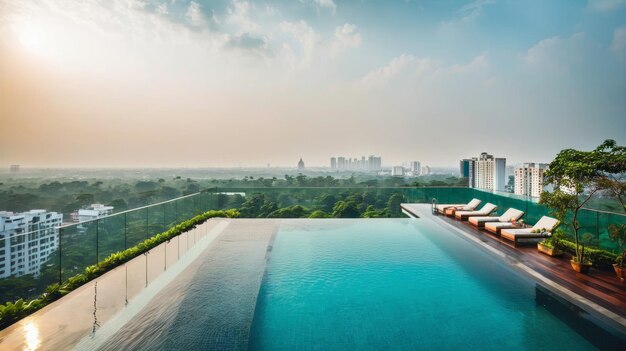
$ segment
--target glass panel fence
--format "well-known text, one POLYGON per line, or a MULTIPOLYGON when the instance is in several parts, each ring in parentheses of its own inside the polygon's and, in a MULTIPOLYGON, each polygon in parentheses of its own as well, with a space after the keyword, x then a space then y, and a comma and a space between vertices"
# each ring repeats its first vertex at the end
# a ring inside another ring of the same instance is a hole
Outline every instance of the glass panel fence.
MULTIPOLYGON (((144 240, 164 231, 176 224, 212 209, 239 208, 243 217, 266 217, 278 209, 298 205, 305 207, 307 212, 320 211, 330 216, 364 216, 370 211, 376 216, 402 217, 399 206, 400 202, 431 203, 434 199, 441 204, 463 204, 474 198, 497 205, 499 214, 512 207, 522 210, 526 222, 532 225, 544 215, 549 215, 549 210, 532 198, 459 187, 427 187, 395 188, 375 187, 311 188, 216 188, 170 201, 123 212, 93 220, 60 227, 43 229, 37 232, 0 234, 0 302, 34 297, 42 293, 53 282, 63 281, 83 271, 87 266, 95 264, 111 254, 136 245, 144 240), (343 207, 337 208, 338 201, 344 201, 343 207)), ((582 209, 579 215, 581 241, 590 247, 597 247, 615 252, 619 250, 618 244, 610 239, 609 230, 610 225, 626 225, 626 216, 622 214, 582 209)), ((173 240, 148 259, 156 260, 165 268, 196 243, 201 233, 197 230, 173 240)), ((568 236, 573 235, 569 216, 562 226, 568 236)), ((274 214, 277 216, 299 216, 297 211, 274 214)))

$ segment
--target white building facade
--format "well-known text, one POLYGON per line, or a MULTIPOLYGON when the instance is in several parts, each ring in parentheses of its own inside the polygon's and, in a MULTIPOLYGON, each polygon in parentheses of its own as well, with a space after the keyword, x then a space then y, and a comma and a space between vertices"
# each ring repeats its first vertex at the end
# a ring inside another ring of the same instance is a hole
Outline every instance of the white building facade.
POLYGON ((63 223, 63 215, 55 212, 49 212, 45 210, 32 210, 24 213, 16 213, 4 211, 0 212, 0 278, 4 278, 29 274, 38 275, 42 267, 57 248, 59 244, 58 227, 63 223))
POLYGON ((480 157, 472 162, 473 170, 472 170, 474 178, 469 180, 471 185, 476 188, 500 191, 505 191, 506 181, 505 173, 506 173, 506 158, 495 158, 491 155, 483 152, 480 157))
POLYGON ((539 197, 544 188, 544 173, 548 166, 547 164, 539 163, 525 163, 521 166, 515 168, 514 194, 535 197, 539 197))

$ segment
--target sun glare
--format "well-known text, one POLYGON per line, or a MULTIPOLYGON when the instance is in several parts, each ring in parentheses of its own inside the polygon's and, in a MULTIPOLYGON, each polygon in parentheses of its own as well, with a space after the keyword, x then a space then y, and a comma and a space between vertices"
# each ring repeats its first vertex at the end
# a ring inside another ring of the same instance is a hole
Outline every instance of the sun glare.
POLYGON ((41 343, 38 328, 32 321, 24 326, 24 335, 26 343, 26 347, 25 350, 32 351, 37 350, 41 343))
POLYGON ((41 54, 46 53, 46 32, 42 27, 30 21, 21 21, 15 23, 12 28, 20 44, 29 51, 41 54))

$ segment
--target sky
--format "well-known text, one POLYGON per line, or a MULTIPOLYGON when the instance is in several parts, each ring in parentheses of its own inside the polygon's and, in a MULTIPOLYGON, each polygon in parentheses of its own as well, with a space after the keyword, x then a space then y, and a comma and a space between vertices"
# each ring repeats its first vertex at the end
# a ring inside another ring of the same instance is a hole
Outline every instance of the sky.
POLYGON ((563 148, 592 149, 608 138, 626 145, 626 0, 439 0, 357 1, 327 0, 255 1, 233 0, 208 1, 196 0, 2 0, 0 10, 0 167, 18 163, 25 167, 181 167, 294 166, 301 156, 308 166, 327 166, 331 156, 381 155, 385 166, 416 160, 431 166, 457 166, 459 159, 475 156, 484 151, 514 162, 548 162, 563 148))

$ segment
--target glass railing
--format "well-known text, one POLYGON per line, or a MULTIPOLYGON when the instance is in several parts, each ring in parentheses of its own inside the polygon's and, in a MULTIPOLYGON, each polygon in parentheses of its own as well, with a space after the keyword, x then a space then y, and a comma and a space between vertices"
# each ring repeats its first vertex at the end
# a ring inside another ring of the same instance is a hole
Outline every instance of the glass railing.
MULTIPOLYGON (((13 264, 7 267, 7 260, 0 262, 0 272, 10 272, 0 276, 0 302, 31 298, 43 293, 46 287, 56 282, 63 282, 113 253, 136 245, 144 240, 164 231, 176 224, 209 210, 218 209, 241 208, 252 194, 262 194, 279 208, 300 205, 311 211, 319 210, 332 215, 336 201, 358 198, 360 215, 368 205, 380 210, 387 208, 393 216, 401 216, 399 202, 390 200, 394 194, 401 195, 401 202, 430 203, 435 199, 439 203, 467 203, 473 198, 481 199, 485 203, 490 202, 498 206, 499 214, 512 207, 525 211, 524 220, 531 225, 544 215, 549 215, 549 210, 534 198, 503 194, 462 187, 356 187, 335 187, 244 188, 215 188, 184 197, 119 213, 89 221, 7 237, 0 236, 0 257, 12 255, 13 264)), ((581 240, 587 246, 618 252, 617 244, 610 239, 608 229, 610 224, 626 224, 626 218, 623 214, 584 209, 579 214, 581 240)), ((564 222, 562 226, 568 236, 572 234, 571 226, 564 222)))
MULTIPOLYGON (((322 210, 329 213, 333 210, 334 201, 342 200, 353 194, 357 194, 365 198, 364 202, 380 208, 387 206, 386 202, 392 194, 399 194, 403 196, 403 202, 418 203, 431 203, 434 199, 440 204, 468 203, 473 197, 482 200, 483 204, 489 202, 495 204, 498 208, 497 213, 502 213, 511 207, 524 211, 524 220, 531 225, 535 223, 544 215, 550 216, 550 211, 546 206, 539 204, 537 198, 512 194, 462 187, 374 187, 368 188, 362 187, 322 188, 308 187, 286 188, 250 188, 240 187, 238 188, 220 188, 213 191, 220 193, 218 202, 221 208, 237 207, 241 204, 242 194, 248 195, 256 193, 263 194, 280 207, 299 205, 306 207, 311 210, 322 210)), ((619 249, 618 244, 610 239, 608 225, 615 224, 626 224, 626 214, 589 209, 582 209, 579 213, 579 237, 585 246, 603 249, 617 253, 619 249)), ((573 238, 571 214, 561 227, 569 238, 573 238)))
POLYGON ((111 254, 134 246, 145 240, 201 213, 218 208, 218 196, 211 192, 202 192, 147 206, 130 210, 91 220, 53 228, 42 229, 33 232, 0 236, 0 272, 4 272, 0 277, 0 303, 16 300, 20 298, 26 299, 35 297, 44 292, 47 286, 58 282, 62 282, 83 271, 87 267, 101 261, 111 254), (5 259, 9 255, 10 259, 5 259))

